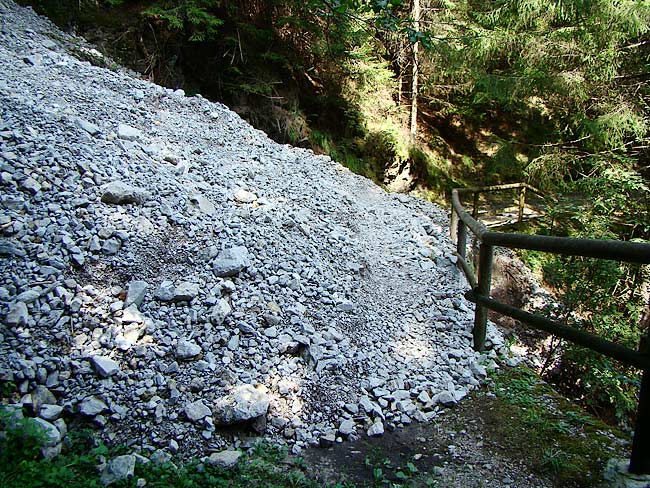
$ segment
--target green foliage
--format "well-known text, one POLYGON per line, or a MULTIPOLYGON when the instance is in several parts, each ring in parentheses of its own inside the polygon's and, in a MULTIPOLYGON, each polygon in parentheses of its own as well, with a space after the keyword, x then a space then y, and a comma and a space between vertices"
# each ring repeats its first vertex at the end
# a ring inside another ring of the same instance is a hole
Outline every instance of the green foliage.
POLYGON ((213 10, 221 5, 220 0, 183 0, 179 1, 161 0, 147 8, 142 13, 149 18, 164 22, 169 29, 185 33, 190 41, 202 41, 214 39, 219 31, 219 27, 223 25, 223 21, 214 15, 213 10))
POLYGON ((565 482, 580 480, 580 486, 594 486, 602 469, 602 464, 612 456, 610 446, 614 441, 604 433, 605 427, 600 421, 577 408, 559 395, 547 384, 539 380, 536 374, 524 367, 498 372, 493 378, 495 382, 491 387, 496 396, 498 403, 492 409, 498 417, 500 433, 505 444, 527 446, 528 457, 540 473, 553 476, 559 486, 565 486, 565 482))
MULTIPOLYGON (((100 483, 97 467, 104 460, 126 452, 123 448, 109 448, 93 440, 92 433, 70 431, 62 454, 51 460, 42 459, 40 447, 43 434, 30 419, 8 423, 9 413, 0 408, 0 427, 4 428, 7 435, 0 437, 0 485, 4 488, 53 488, 57 487, 84 488, 104 486, 100 483)), ((138 479, 145 479, 148 486, 156 488, 235 487, 247 488, 251 486, 268 487, 314 488, 322 485, 310 479, 297 467, 290 466, 287 462, 286 452, 280 447, 268 444, 260 444, 233 469, 225 470, 193 460, 187 463, 137 464, 134 478, 118 482, 115 486, 126 487, 135 487, 138 479)))

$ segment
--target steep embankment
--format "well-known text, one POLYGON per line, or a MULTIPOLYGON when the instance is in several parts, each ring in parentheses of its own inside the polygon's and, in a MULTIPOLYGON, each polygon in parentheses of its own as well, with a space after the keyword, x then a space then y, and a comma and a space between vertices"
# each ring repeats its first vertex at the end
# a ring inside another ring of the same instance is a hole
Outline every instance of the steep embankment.
POLYGON ((446 215, 440 208, 407 196, 389 195, 367 180, 312 152, 274 143, 223 106, 91 65, 73 56, 81 45, 32 12, 0 0, 0 176, 1 186, 0 295, 3 323, 0 329, 0 363, 3 379, 15 382, 23 404, 64 431, 66 420, 91 419, 107 439, 188 454, 240 445, 240 439, 219 425, 247 419, 264 435, 299 447, 368 431, 378 435, 385 428, 435 417, 441 408, 462 398, 486 374, 471 346, 472 313, 461 295, 465 285, 452 263, 446 215))

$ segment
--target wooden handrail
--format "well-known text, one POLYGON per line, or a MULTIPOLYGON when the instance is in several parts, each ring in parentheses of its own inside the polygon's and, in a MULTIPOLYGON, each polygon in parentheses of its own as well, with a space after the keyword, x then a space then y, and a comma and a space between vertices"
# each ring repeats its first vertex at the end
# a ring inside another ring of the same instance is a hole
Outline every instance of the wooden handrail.
MULTIPOLYGON (((452 190, 452 206, 450 230, 457 249, 458 266, 462 269, 472 288, 465 296, 476 304, 473 330, 474 348, 478 351, 484 350, 486 334, 487 311, 491 310, 512 317, 537 329, 544 330, 570 341, 643 370, 635 430, 630 460, 629 471, 635 474, 650 474, 650 347, 640 347, 638 352, 597 336, 519 309, 493 299, 490 294, 494 246, 516 249, 525 249, 565 255, 588 257, 643 264, 650 264, 650 243, 643 243, 608 240, 586 239, 494 232, 489 231, 485 225, 476 219, 478 200, 477 195, 482 192, 520 189, 519 220, 521 220, 525 203, 525 189, 543 196, 539 191, 523 182, 489 187, 456 189, 452 190), (468 228, 480 242, 477 279, 466 256, 468 228), (474 216, 470 215, 462 205, 459 194, 474 193, 474 216)), ((644 336, 642 344, 650 344, 650 338, 644 336)))

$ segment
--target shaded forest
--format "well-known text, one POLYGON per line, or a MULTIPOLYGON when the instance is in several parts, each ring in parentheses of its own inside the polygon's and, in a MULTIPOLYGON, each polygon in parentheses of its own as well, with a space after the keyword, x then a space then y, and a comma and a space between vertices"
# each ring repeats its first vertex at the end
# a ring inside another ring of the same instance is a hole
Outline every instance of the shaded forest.
MULTIPOLYGON (((415 191, 424 197, 441 202, 452 187, 525 181, 560 198, 541 220, 523 230, 540 234, 630 240, 650 240, 650 150, 648 124, 650 93, 650 1, 625 0, 457 0, 305 0, 260 0, 246 1, 210 0, 100 1, 36 0, 31 4, 63 27, 84 36, 112 57, 157 83, 221 101, 277 141, 313 148, 393 191, 415 191)), ((566 309, 560 313, 578 326, 635 349, 650 325, 650 269, 641 266, 530 253, 521 256, 556 292, 566 309)), ((625 424, 634 412, 640 373, 568 344, 558 345, 546 374, 559 380, 569 393, 603 416, 625 424)))

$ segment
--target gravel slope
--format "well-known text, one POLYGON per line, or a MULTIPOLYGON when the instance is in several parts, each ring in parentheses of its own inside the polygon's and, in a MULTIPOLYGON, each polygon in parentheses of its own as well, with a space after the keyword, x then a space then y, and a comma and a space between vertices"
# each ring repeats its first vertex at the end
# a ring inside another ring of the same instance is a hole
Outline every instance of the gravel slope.
POLYGON ((123 70, 109 71, 81 59, 86 56, 104 63, 82 41, 61 33, 49 22, 7 0, 0 0, 0 317, 0 372, 19 386, 22 403, 65 435, 65 423, 82 419, 93 422, 108 440, 136 444, 149 452, 195 454, 247 445, 247 431, 301 448, 431 419, 475 388, 485 376, 484 365, 495 359, 502 340, 489 331, 494 348, 482 358, 471 350, 472 310, 462 297, 466 284, 453 265, 445 211, 433 205, 405 195, 392 195, 321 155, 273 142, 222 105, 136 79, 123 70), (233 422, 224 410, 229 404, 239 415, 233 422))

